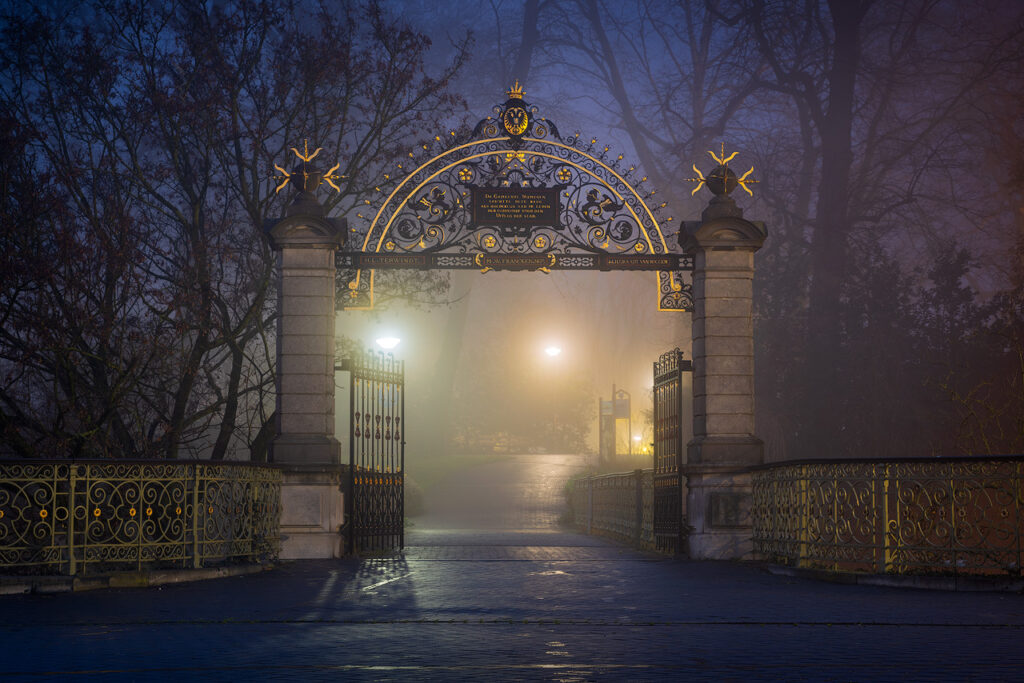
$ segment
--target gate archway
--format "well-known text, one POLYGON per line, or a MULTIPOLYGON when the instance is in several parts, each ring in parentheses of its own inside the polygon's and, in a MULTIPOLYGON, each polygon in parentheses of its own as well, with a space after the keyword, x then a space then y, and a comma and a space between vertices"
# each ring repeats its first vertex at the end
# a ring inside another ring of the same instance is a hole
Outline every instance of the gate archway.
POLYGON ((282 551, 285 557, 327 557, 339 555, 336 492, 341 470, 340 445, 334 437, 334 316, 337 289, 350 310, 373 307, 375 271, 380 269, 579 270, 634 270, 655 272, 659 311, 693 311, 693 438, 687 445, 688 550, 692 558, 743 558, 751 549, 749 466, 763 462, 763 443, 754 435, 752 286, 754 254, 767 237, 763 224, 747 221, 729 193, 746 181, 728 169, 729 157, 713 155, 719 165, 699 182, 715 195, 698 221, 680 226, 677 251, 669 248, 653 191, 645 191, 634 166, 624 170, 621 156, 609 160, 609 148, 581 141, 579 135, 563 138, 555 125, 526 102, 519 86, 466 136, 424 145, 395 179, 385 175, 377 203, 367 199, 366 230, 349 229, 346 219, 330 219, 314 194, 323 181, 337 188, 332 170, 323 175, 307 164, 317 153, 296 153, 304 164, 285 178, 278 191, 294 176, 303 182, 285 216, 268 229, 280 268, 277 358, 277 435, 270 446, 274 462, 289 464, 282 490, 282 533, 295 548, 282 551))
POLYGON ((462 139, 450 132, 451 142, 438 135, 417 154, 398 177, 385 176, 378 203, 357 216, 370 222, 358 243, 337 254, 340 293, 346 310, 373 308, 376 269, 456 269, 549 271, 554 270, 628 270, 655 271, 658 309, 665 311, 693 311, 692 286, 683 275, 693 270, 693 255, 671 249, 660 224, 674 220, 659 216, 666 204, 653 202, 656 190, 644 190, 645 177, 638 178, 635 166, 624 167, 622 154, 609 161, 609 147, 597 148, 595 138, 588 143, 577 134, 562 138, 556 125, 526 101, 518 83, 507 93, 509 97, 462 139))

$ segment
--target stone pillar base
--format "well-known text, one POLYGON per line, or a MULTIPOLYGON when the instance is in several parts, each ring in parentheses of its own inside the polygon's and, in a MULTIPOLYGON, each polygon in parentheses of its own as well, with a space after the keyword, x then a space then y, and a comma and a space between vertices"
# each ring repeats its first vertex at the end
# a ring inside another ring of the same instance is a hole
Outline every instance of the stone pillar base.
POLYGON ((342 557, 344 550, 343 537, 340 530, 344 522, 344 494, 340 491, 345 467, 322 465, 318 466, 293 464, 284 466, 281 493, 281 559, 329 559, 342 557))
POLYGON ((275 438, 271 444, 271 461, 278 464, 305 464, 336 465, 340 464, 340 444, 333 436, 284 434, 275 438))
POLYGON ((752 559, 752 478, 748 468, 763 461, 763 443, 757 438, 704 438, 691 441, 688 447, 689 464, 683 468, 687 481, 687 520, 691 530, 688 537, 689 558, 698 559, 735 560, 752 559))

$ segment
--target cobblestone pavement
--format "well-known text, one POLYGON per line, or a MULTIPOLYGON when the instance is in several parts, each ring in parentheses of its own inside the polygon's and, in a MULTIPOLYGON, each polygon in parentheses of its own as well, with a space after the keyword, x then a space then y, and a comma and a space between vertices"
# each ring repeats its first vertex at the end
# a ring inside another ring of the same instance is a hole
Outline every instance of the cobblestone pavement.
POLYGON ((409 534, 406 552, 393 557, 286 563, 267 573, 151 589, 120 589, 68 594, 0 597, 0 678, 15 680, 459 680, 798 680, 817 681, 1024 680, 1024 595, 989 593, 951 593, 837 584, 773 575, 754 565, 664 559, 551 527, 519 529, 441 529, 418 525, 409 534))

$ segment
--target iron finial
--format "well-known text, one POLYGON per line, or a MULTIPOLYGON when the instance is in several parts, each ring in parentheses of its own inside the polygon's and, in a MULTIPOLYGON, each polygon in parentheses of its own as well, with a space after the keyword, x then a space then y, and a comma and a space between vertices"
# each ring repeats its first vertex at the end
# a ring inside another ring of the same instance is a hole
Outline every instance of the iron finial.
POLYGON ((298 191, 313 194, 320 185, 325 182, 331 186, 334 190, 340 192, 340 187, 336 182, 348 176, 336 174, 341 164, 336 164, 324 174, 318 171, 310 164, 323 149, 318 147, 310 153, 308 139, 305 139, 302 153, 295 147, 289 148, 301 162, 290 172, 275 163, 274 167, 281 175, 271 176, 281 182, 276 186, 275 193, 279 193, 292 180, 293 176, 302 176, 302 186, 298 191))
POLYGON ((694 163, 692 167, 696 174, 696 177, 685 179, 690 182, 694 182, 698 184, 691 193, 692 196, 705 185, 715 196, 729 195, 737 186, 741 187, 752 196, 753 192, 747 184, 760 182, 749 177, 753 170, 753 166, 741 176, 737 176, 727 164, 738 155, 738 151, 726 156, 724 142, 722 142, 720 155, 710 150, 707 152, 718 165, 705 176, 694 163))

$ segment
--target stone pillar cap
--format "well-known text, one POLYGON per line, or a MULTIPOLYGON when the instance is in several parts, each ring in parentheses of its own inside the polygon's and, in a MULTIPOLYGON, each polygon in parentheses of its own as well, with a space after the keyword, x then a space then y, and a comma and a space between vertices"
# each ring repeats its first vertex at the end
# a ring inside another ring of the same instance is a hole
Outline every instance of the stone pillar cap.
POLYGON ((744 219, 742 210, 729 195, 715 195, 702 213, 702 220, 698 222, 686 222, 678 235, 679 246, 685 251, 690 252, 702 249, 721 248, 760 249, 767 236, 767 231, 763 222, 755 222, 744 219))
POLYGON ((343 247, 347 240, 348 224, 345 217, 329 217, 297 213, 293 215, 288 215, 267 225, 265 229, 272 246, 276 250, 286 247, 316 247, 336 249, 343 247))

